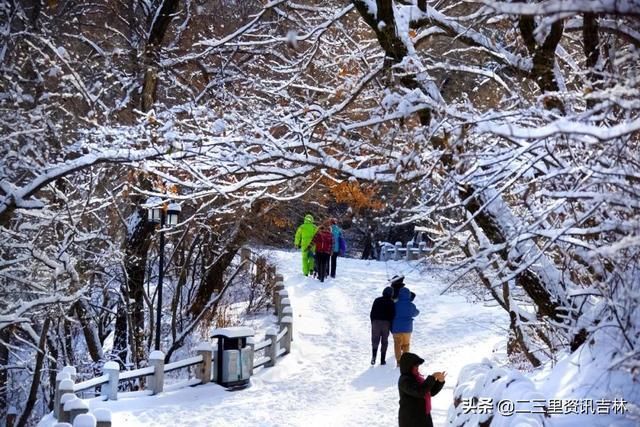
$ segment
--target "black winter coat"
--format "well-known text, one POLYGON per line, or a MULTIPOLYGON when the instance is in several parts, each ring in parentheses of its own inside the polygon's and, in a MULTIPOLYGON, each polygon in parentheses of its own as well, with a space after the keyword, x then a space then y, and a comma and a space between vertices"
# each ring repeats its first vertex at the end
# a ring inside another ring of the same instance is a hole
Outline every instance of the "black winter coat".
POLYGON ((387 321, 392 322, 395 316, 395 303, 390 297, 382 296, 375 299, 372 306, 370 314, 370 320, 383 320, 387 321))
POLYGON ((435 396, 442 388, 445 382, 438 382, 432 375, 427 376, 424 382, 421 385, 411 372, 413 366, 422 364, 425 361, 412 353, 404 353, 400 361, 400 367, 401 375, 398 381, 399 394, 400 398, 399 417, 399 427, 433 427, 431 415, 426 413, 425 393, 430 392, 431 396, 435 396))

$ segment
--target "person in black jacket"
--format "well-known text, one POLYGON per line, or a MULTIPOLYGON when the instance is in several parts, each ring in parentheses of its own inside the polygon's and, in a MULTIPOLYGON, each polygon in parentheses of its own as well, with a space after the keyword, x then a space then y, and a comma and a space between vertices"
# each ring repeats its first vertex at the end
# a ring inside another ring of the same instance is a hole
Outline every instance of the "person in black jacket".
POLYGON ((376 360, 378 347, 380 342, 382 343, 381 350, 381 365, 386 365, 386 353, 388 346, 388 338, 392 322, 395 315, 395 305, 391 297, 393 292, 392 287, 386 287, 383 291, 382 296, 375 299, 370 312, 371 326, 372 356, 371 365, 374 365, 376 360))
POLYGON ((420 374, 418 367, 425 361, 414 353, 407 352, 402 354, 400 361, 400 370, 401 374, 398 381, 399 397, 399 427, 433 427, 433 422, 430 414, 431 410, 431 397, 436 395, 442 388, 445 382, 446 372, 435 372, 425 378, 420 374))

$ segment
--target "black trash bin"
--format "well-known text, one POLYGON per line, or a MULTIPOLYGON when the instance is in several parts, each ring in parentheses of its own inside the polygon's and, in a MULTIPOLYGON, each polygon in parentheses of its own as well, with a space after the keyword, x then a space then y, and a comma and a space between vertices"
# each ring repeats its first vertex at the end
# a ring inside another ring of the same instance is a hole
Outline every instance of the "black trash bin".
POLYGON ((252 351, 247 345, 247 338, 252 337, 254 333, 253 329, 246 327, 230 327, 226 328, 218 328, 211 331, 211 338, 216 338, 218 342, 215 352, 213 371, 214 381, 219 384, 225 387, 242 388, 249 385, 252 359, 250 352, 252 351))

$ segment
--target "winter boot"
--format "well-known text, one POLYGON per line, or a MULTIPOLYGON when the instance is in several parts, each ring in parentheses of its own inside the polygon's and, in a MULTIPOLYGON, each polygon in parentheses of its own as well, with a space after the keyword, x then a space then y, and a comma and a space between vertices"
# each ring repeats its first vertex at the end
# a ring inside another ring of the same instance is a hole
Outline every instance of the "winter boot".
POLYGON ((381 354, 381 360, 380 364, 382 365, 386 365, 386 351, 382 351, 381 354))
POLYGON ((374 349, 372 352, 372 354, 371 365, 375 365, 376 357, 377 353, 377 349, 374 349))

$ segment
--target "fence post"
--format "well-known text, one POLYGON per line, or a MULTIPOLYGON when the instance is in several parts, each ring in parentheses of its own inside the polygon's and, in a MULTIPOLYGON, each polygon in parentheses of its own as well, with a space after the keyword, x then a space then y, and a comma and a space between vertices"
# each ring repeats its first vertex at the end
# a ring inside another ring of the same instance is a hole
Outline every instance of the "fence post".
POLYGON ((293 317, 293 311, 291 306, 289 305, 285 305, 287 306, 283 306, 281 318, 279 322, 280 324, 282 320, 282 318, 289 316, 288 317, 294 318, 293 317))
POLYGON ((112 418, 111 413, 108 409, 104 408, 98 408, 93 411, 93 413, 96 419, 96 427, 111 427, 112 423, 112 418))
POLYGON ((59 420, 60 412, 60 400, 61 396, 60 389, 60 385, 61 381, 66 379, 70 380, 70 374, 64 370, 56 374, 55 390, 54 395, 54 417, 59 420))
POLYGON ((248 337, 246 341, 246 343, 250 350, 249 355, 250 360, 249 367, 249 375, 252 376, 253 374, 254 366, 253 368, 255 353, 255 342, 254 337, 248 337))
POLYGON ((64 423, 70 422, 70 409, 68 410, 66 409, 66 405, 69 401, 77 399, 76 395, 72 393, 65 393, 61 395, 60 401, 61 403, 59 411, 59 416, 58 421, 64 423))
MULTIPOLYGON (((54 414, 56 413, 56 407, 57 409, 57 419, 61 420, 61 414, 63 410, 63 406, 65 402, 63 402, 62 398, 64 395, 69 393, 74 395, 73 388, 74 384, 72 380, 67 378, 61 380, 58 386, 58 392, 57 399, 55 403, 54 414)), ((64 376, 69 376, 66 372, 64 376)))
POLYGON ((283 315, 285 309, 290 306, 290 300, 287 296, 286 298, 283 298, 280 303, 280 308, 277 318, 278 316, 278 323, 280 323, 282 319, 283 315))
POLYGON ((201 380, 201 384, 206 384, 211 381, 212 358, 212 354, 213 350, 211 344, 207 342, 202 342, 196 347, 197 354, 202 356, 203 360, 196 372, 196 377, 201 380))
POLYGON ((63 373, 67 373, 70 377, 71 380, 75 382, 77 378, 77 372, 75 367, 70 365, 67 365, 63 367, 62 371, 63 373))
POLYGON ((270 358, 269 362, 265 363, 264 367, 270 367, 275 366, 277 357, 278 349, 278 344, 277 339, 278 331, 270 327, 265 333, 266 339, 271 341, 271 345, 268 348, 268 354, 270 358))
POLYGON ((65 411, 69 410, 69 422, 73 424, 77 416, 88 413, 89 409, 88 405, 81 399, 77 398, 68 401, 65 405, 65 411))
POLYGON ((400 259, 400 251, 402 248, 402 243, 400 242, 396 242, 394 246, 395 246, 394 258, 393 259, 397 261, 398 260, 400 259))
POLYGON ((279 313, 280 309, 280 291, 285 290, 285 289, 284 285, 282 281, 277 281, 274 287, 273 298, 274 305, 275 309, 275 313, 276 315, 279 313))
POLYGON ((103 372, 108 376, 108 383, 106 394, 108 400, 117 400, 118 385, 119 379, 120 367, 118 363, 114 361, 109 361, 104 364, 103 368, 103 372))
POLYGON ((382 245, 380 249, 380 261, 387 261, 388 259, 388 249, 386 245, 382 245))
POLYGON ((419 256, 424 256, 422 255, 426 254, 426 242, 420 242, 419 245, 419 256))
POLYGON ((278 291, 278 304, 276 314, 280 320, 280 315, 282 311, 283 307, 282 301, 288 298, 288 291, 285 289, 281 289, 283 290, 278 291))
POLYGON ((407 242, 406 249, 406 260, 411 262, 412 258, 413 242, 407 242))
POLYGON ((150 383, 152 395, 160 394, 163 390, 164 380, 164 353, 156 350, 151 353, 149 357, 149 365, 154 367, 154 373, 151 377, 150 383))
POLYGON ((293 333, 293 320, 291 316, 284 316, 281 322, 282 326, 287 328, 287 332, 283 338, 283 343, 285 350, 286 348, 285 354, 290 353, 291 349, 291 345, 293 333))
POLYGON ((96 427, 96 419, 94 415, 89 413, 82 413, 84 414, 80 414, 76 417, 75 418, 73 423, 73 427, 96 427))

